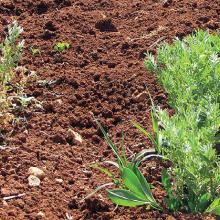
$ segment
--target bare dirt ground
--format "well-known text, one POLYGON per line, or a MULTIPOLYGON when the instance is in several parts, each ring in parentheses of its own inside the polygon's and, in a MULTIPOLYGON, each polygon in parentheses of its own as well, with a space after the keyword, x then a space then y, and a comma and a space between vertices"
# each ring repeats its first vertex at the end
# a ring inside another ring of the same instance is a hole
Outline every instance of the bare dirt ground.
MULTIPOLYGON (((33 96, 43 102, 44 110, 27 111, 20 122, 2 131, 1 142, 7 142, 7 147, 0 152, 0 175, 1 197, 21 193, 27 194, 19 199, 14 199, 0 203, 0 220, 43 219, 53 220, 58 219, 83 219, 184 219, 212 219, 212 216, 177 214, 173 215, 166 210, 163 214, 157 211, 147 211, 146 207, 132 208, 125 208, 121 207, 114 211, 114 207, 104 193, 99 193, 84 202, 79 201, 98 186, 108 181, 106 177, 98 171, 90 169, 88 165, 93 162, 100 162, 113 156, 112 152, 107 146, 93 119, 93 115, 100 120, 113 136, 115 141, 119 143, 121 131, 125 132, 125 139, 129 155, 145 148, 152 147, 149 141, 138 133, 131 125, 130 120, 134 119, 141 123, 150 131, 151 125, 149 112, 150 108, 150 102, 148 98, 141 100, 134 100, 135 95, 140 94, 148 88, 156 104, 166 108, 166 96, 153 75, 146 71, 143 64, 145 51, 156 52, 155 46, 162 41, 171 41, 176 37, 181 38, 199 28, 214 30, 220 28, 220 2, 216 0, 170 0, 166 1, 154 0, 93 0, 44 0, 38 1, 26 0, 6 1, 2 0, 0 4, 0 35, 1 40, 5 37, 7 25, 15 18, 24 29, 23 37, 26 43, 25 54, 20 64, 37 73, 40 80, 55 80, 54 84, 43 87, 35 85, 29 85, 26 91, 29 96, 33 96), (28 182, 28 169, 32 166, 37 166, 45 171, 46 176, 39 187, 29 187, 28 182), (71 43, 71 48, 63 53, 55 53, 53 49, 54 43, 64 41, 71 43), (75 142, 69 129, 76 131, 82 136, 83 140, 82 144, 75 142), (34 46, 41 50, 41 56, 32 56, 29 49, 34 46)), ((142 170, 149 182, 155 186, 154 194, 161 203, 164 193, 161 189, 161 170, 165 164, 156 160, 152 160, 142 166, 142 170)))

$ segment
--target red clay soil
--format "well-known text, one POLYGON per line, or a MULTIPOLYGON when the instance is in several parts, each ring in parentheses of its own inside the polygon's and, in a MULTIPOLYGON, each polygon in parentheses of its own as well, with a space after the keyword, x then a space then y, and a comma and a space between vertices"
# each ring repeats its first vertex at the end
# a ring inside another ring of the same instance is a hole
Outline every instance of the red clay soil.
MULTIPOLYGON (((20 64, 37 73, 39 80, 56 80, 53 84, 43 87, 36 84, 28 86, 26 93, 43 102, 44 110, 26 111, 21 121, 11 127, 1 131, 2 135, 1 141, 7 143, 7 147, 0 152, 0 175, 1 197, 13 195, 17 193, 26 193, 22 198, 12 199, 6 202, 1 201, 0 208, 0 220, 47 219, 51 220, 62 219, 165 219, 215 219, 211 216, 197 215, 189 215, 180 213, 172 214, 166 210, 162 213, 142 207, 136 208, 128 208, 120 207, 116 209, 107 198, 105 192, 100 192, 83 202, 79 201, 100 185, 110 180, 98 171, 89 168, 89 164, 93 162, 100 162, 108 158, 113 158, 113 154, 105 142, 93 119, 93 115, 100 120, 105 127, 114 137, 117 144, 119 140, 122 129, 126 135, 125 140, 128 150, 128 156, 145 148, 152 147, 149 141, 135 130, 130 123, 130 119, 134 119, 145 125, 147 129, 151 130, 151 123, 149 115, 150 103, 149 98, 137 101, 133 99, 134 95, 143 92, 148 88, 155 102, 162 107, 166 107, 166 96, 158 85, 154 76, 147 72, 143 65, 144 52, 149 51, 155 53, 155 46, 162 41, 172 41, 176 36, 181 38, 199 28, 214 30, 220 28, 220 5, 219 0, 166 0, 120 0, 43 0, 39 1, 27 0, 2 0, 0 4, 0 24, 1 40, 5 37, 7 25, 15 18, 24 29, 23 37, 26 43, 25 55, 20 64), (28 169, 32 166, 37 166, 45 171, 46 176, 39 187, 29 187, 28 182, 28 169), (57 53, 53 51, 54 43, 63 41, 71 43, 71 48, 63 53, 57 53), (76 143, 69 131, 70 128, 79 133, 83 138, 83 144, 76 143), (41 56, 33 56, 30 51, 30 47, 38 47, 41 52, 41 56), (56 179, 63 179, 62 183, 56 179)), ((155 186, 154 194, 160 203, 164 195, 161 184, 161 171, 165 164, 158 160, 151 160, 141 167, 148 181, 155 186)))

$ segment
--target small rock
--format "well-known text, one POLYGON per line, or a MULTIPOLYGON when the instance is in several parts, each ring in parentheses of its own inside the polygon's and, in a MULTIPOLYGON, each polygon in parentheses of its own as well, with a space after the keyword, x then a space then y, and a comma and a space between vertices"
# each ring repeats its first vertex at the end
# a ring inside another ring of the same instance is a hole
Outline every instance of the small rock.
POLYGON ((27 135, 29 134, 27 133, 29 133, 27 129, 22 132, 27 135))
POLYGON ((12 193, 10 189, 6 188, 1 188, 1 194, 4 196, 8 196, 12 193))
POLYGON ((148 96, 147 92, 143 92, 141 93, 136 96, 132 98, 134 102, 144 102, 148 97, 148 96))
POLYGON ((45 175, 44 171, 37 167, 30 167, 28 171, 28 174, 31 175, 38 177, 40 180, 44 179, 45 175))
POLYGON ((68 137, 72 137, 74 140, 80 144, 82 144, 83 140, 80 134, 79 134, 71 129, 69 129, 68 132, 68 137))
POLYGON ((56 100, 57 104, 62 105, 63 103, 62 99, 58 99, 56 100))
POLYGON ((29 186, 34 187, 39 186, 41 182, 39 178, 33 175, 30 175, 28 178, 28 182, 29 186))
POLYGON ((44 212, 41 211, 37 213, 37 218, 40 219, 46 218, 44 217, 46 216, 44 212))
POLYGON ((60 184, 64 182, 63 179, 57 178, 56 177, 55 181, 60 184))
POLYGON ((30 71, 30 72, 29 76, 33 76, 32 77, 37 75, 36 71, 30 71))
POLYGON ((2 203, 4 207, 8 207, 9 206, 7 202, 4 200, 3 199, 2 203))
POLYGON ((167 7, 171 5, 172 4, 172 0, 164 0, 163 3, 163 7, 167 7))

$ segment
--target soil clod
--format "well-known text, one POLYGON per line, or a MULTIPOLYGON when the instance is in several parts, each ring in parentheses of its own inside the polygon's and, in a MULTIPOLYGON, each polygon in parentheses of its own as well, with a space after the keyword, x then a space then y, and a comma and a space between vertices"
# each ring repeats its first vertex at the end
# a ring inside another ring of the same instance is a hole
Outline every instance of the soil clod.
POLYGON ((95 25, 96 29, 100 30, 102 32, 117 32, 117 29, 115 25, 113 24, 112 19, 101 19, 103 20, 99 20, 95 25))

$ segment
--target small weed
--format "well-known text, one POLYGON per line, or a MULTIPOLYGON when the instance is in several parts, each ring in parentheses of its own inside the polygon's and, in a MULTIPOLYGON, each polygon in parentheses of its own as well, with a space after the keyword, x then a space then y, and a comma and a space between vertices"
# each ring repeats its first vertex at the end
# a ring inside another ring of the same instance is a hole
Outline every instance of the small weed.
POLYGON ((24 41, 21 41, 17 43, 17 40, 20 35, 23 31, 23 29, 19 26, 18 26, 17 22, 13 22, 13 24, 8 26, 8 35, 4 41, 4 42, 0 44, 1 59, 0 60, 0 125, 4 125, 13 118, 12 114, 9 111, 11 102, 9 101, 7 92, 10 90, 10 84, 9 84, 13 77, 14 73, 13 71, 15 67, 16 67, 21 56, 24 45, 24 41))
POLYGON ((24 45, 24 41, 21 41, 17 43, 16 42, 18 38, 23 31, 23 29, 19 26, 18 26, 17 22, 13 22, 13 24, 8 26, 8 35, 3 43, 0 44, 1 57, 0 66, 0 82, 3 87, 12 79, 13 75, 13 70, 17 65, 22 53, 24 45))
POLYGON ((71 47, 71 45, 69 43, 65 42, 59 42, 55 44, 54 49, 56 52, 63 52, 71 47))
POLYGON ((37 101, 32 97, 27 97, 24 91, 25 86, 31 81, 32 81, 35 76, 32 71, 29 75, 26 68, 18 66, 18 62, 21 57, 24 45, 24 41, 17 42, 19 37, 24 30, 18 25, 16 21, 8 26, 8 35, 4 41, 0 46, 1 57, 0 62, 0 124, 2 128, 15 118, 14 113, 24 111, 34 99, 37 104, 37 101))
POLYGON ((120 179, 118 179, 110 172, 106 169, 95 164, 91 167, 95 168, 104 173, 112 179, 113 183, 108 183, 98 187, 93 193, 88 196, 90 196, 99 190, 108 186, 115 185, 119 188, 116 189, 107 190, 108 196, 111 200, 111 201, 117 205, 133 207, 143 205, 148 205, 155 209, 162 210, 154 198, 151 192, 151 187, 143 175, 140 171, 138 167, 140 163, 143 159, 146 152, 145 150, 134 156, 132 160, 130 161, 127 160, 124 144, 124 137, 122 133, 121 149, 121 153, 116 146, 111 140, 99 122, 97 123, 102 132, 104 136, 106 141, 116 156, 118 162, 110 161, 106 161, 104 162, 115 166, 119 171, 120 179))
POLYGON ((33 56, 37 56, 41 55, 41 50, 39 48, 31 47, 30 49, 31 53, 33 56))

